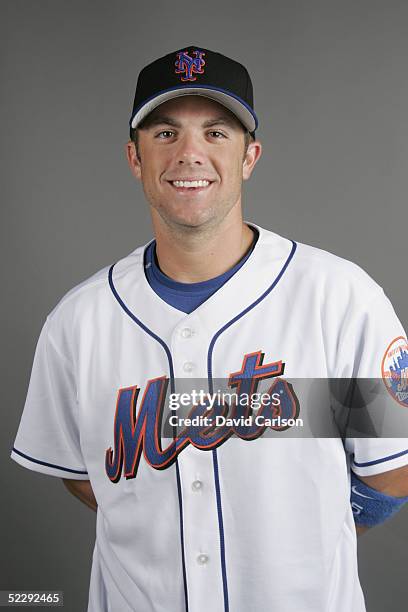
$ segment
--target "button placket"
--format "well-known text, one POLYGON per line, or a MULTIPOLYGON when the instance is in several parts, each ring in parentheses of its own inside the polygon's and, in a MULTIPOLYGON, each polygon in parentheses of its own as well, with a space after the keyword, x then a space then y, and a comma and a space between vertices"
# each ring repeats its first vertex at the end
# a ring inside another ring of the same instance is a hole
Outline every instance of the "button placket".
MULTIPOLYGON (((217 501, 214 480, 214 471, 212 455, 197 448, 193 444, 189 444, 178 454, 178 464, 182 487, 183 513, 183 534, 185 561, 189 569, 187 577, 191 609, 201 610, 205 600, 206 608, 220 612, 223 599, 223 589, 219 558, 219 531, 217 501), (208 595, 208 582, 214 586, 208 595)), ((171 350, 174 366, 175 390, 177 394, 203 390, 208 393, 207 353, 210 339, 205 328, 200 327, 200 318, 193 313, 180 322, 173 332, 171 342, 171 350)))
POLYGON ((175 377, 184 378, 190 378, 193 376, 201 378, 207 376, 206 369, 206 362, 205 357, 208 340, 200 329, 199 320, 197 316, 193 314, 185 317, 175 328, 172 335, 171 349, 173 360, 175 377))
POLYGON ((179 467, 182 481, 184 541, 186 563, 189 564, 188 581, 191 595, 191 609, 202 609, 203 601, 206 601, 206 608, 220 612, 223 600, 222 581, 219 559, 219 528, 212 453, 208 453, 189 445, 179 454, 179 467), (207 594, 209 580, 213 586, 211 594, 207 594))

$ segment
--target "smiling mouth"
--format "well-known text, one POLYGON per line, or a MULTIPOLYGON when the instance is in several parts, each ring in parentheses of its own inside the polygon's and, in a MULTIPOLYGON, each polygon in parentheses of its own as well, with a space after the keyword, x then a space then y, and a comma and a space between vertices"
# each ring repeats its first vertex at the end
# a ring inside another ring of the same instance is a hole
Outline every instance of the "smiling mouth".
POLYGON ((195 192, 202 191, 209 188, 213 182, 205 179, 198 180, 180 180, 168 181, 169 184, 177 191, 181 193, 186 192, 195 192))

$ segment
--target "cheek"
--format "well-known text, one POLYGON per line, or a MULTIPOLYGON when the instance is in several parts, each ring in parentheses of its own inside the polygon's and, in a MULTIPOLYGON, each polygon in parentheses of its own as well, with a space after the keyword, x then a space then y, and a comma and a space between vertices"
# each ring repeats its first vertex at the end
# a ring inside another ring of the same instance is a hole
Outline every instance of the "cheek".
MULTIPOLYGON (((160 188, 161 184, 161 177, 163 173, 163 169, 161 165, 156 161, 151 161, 147 164, 142 164, 141 172, 142 176, 143 184, 151 189, 156 189, 160 188)), ((155 159, 152 155, 149 159, 155 159)))
POLYGON ((225 168, 224 173, 224 177, 228 184, 232 185, 236 185, 237 181, 239 184, 242 180, 243 167, 241 158, 236 158, 233 162, 229 164, 227 168, 225 168))
POLYGON ((232 157, 226 152, 224 156, 216 161, 214 161, 213 166, 218 174, 221 178, 223 183, 231 183, 236 181, 238 177, 242 174, 242 158, 235 155, 232 157))

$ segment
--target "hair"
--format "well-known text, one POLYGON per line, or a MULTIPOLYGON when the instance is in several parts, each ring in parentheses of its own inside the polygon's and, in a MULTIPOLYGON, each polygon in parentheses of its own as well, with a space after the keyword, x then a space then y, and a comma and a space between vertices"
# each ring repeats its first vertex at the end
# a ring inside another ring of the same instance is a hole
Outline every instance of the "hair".
MULTIPOLYGON (((133 143, 134 141, 136 152, 137 158, 141 161, 139 145, 139 136, 138 134, 139 130, 147 129, 149 126, 149 118, 152 114, 149 114, 142 120, 137 128, 130 128, 130 138, 133 143)), ((237 121, 241 126, 244 133, 244 159, 248 148, 249 144, 255 140, 253 134, 248 131, 241 122, 237 118, 237 121)))

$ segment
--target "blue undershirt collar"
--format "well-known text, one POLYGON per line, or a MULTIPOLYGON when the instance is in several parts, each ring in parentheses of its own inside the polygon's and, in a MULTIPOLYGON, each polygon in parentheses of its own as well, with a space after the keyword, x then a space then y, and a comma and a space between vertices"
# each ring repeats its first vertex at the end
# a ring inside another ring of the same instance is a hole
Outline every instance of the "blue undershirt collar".
POLYGON ((169 277, 162 272, 159 266, 156 253, 156 240, 152 241, 145 250, 144 261, 146 278, 152 288, 160 298, 175 308, 189 314, 212 295, 234 275, 242 266, 250 256, 254 248, 259 236, 259 232, 254 227, 250 227, 254 234, 254 239, 250 249, 237 264, 224 273, 214 278, 205 281, 194 283, 185 283, 177 281, 169 277))

